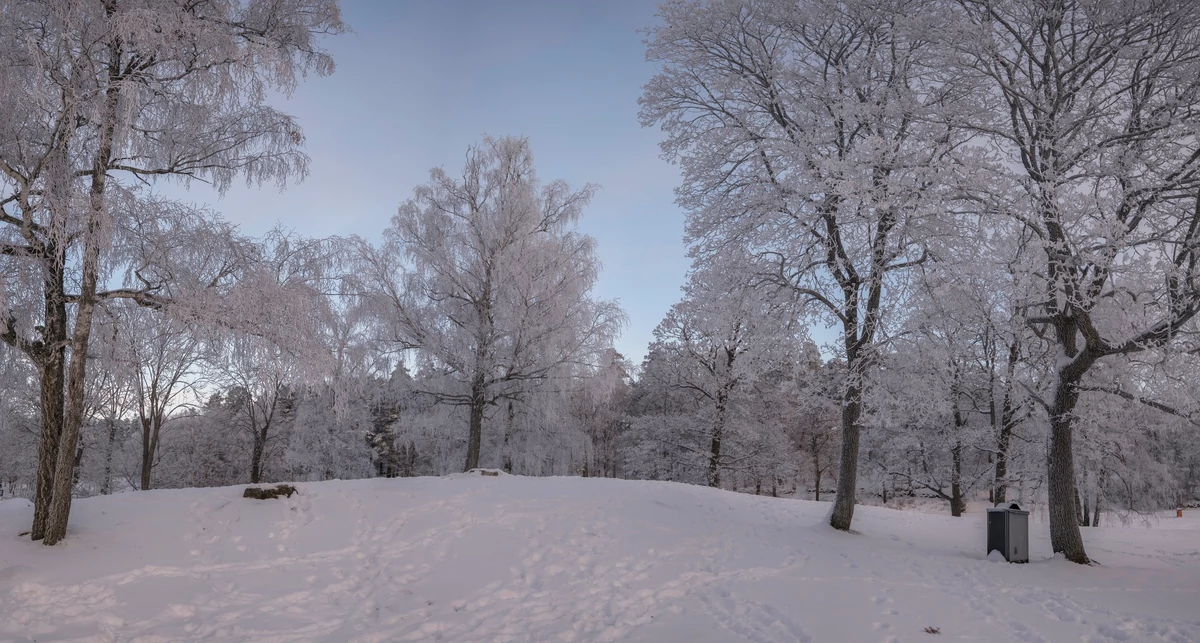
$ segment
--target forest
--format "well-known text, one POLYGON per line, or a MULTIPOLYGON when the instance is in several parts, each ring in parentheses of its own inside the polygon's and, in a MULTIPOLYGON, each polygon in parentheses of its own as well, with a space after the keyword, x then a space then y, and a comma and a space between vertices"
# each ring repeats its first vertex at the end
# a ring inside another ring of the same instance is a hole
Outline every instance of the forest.
POLYGON ((399 204, 386 228, 312 239, 281 225, 262 237, 242 233, 237 214, 165 197, 162 184, 288 186, 309 172, 301 122, 271 105, 309 76, 335 73, 324 43, 345 31, 336 0, 244 1, 0 0, 0 496, 35 499, 30 538, 54 545, 65 538, 72 498, 154 489, 378 477, 437 476, 484 467, 526 476, 578 476, 673 481, 762 495, 832 500, 830 523, 849 531, 857 503, 889 504, 916 495, 940 499, 955 517, 974 499, 1047 506, 1054 551, 1087 563, 1081 529, 1200 502, 1200 8, 1190 0, 670 0, 645 34, 646 57, 657 69, 639 100, 641 125, 660 131, 663 157, 678 165, 691 269, 640 364, 613 348, 628 320, 619 303, 594 294, 601 267, 595 239, 579 229, 598 186, 538 177, 532 139, 481 134, 459 167, 435 167, 399 204))

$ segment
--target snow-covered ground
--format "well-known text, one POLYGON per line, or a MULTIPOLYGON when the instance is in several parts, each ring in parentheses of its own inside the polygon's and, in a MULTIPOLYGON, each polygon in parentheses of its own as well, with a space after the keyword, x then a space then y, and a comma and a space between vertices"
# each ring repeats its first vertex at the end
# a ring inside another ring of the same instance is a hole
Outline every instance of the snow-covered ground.
POLYGON ((523 641, 754 642, 983 641, 1200 641, 1200 509, 1156 525, 1087 529, 1084 537, 1099 566, 1081 567, 1051 557, 1045 523, 1031 526, 1032 564, 1012 565, 985 560, 983 513, 960 518, 861 506, 854 517, 859 534, 836 533, 823 524, 828 504, 742 495, 679 484, 572 478, 530 478, 465 474, 438 478, 386 479, 300 484, 300 493, 287 500, 245 500, 239 487, 133 493, 76 501, 68 542, 52 549, 17 536, 31 521, 31 507, 25 500, 0 501, 0 640, 24 641, 523 641))

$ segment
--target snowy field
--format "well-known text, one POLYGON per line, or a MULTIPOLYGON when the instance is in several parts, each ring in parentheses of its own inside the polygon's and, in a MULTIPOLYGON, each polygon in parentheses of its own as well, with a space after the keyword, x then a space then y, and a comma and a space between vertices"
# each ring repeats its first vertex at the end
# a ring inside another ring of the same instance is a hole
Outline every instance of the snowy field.
POLYGON ((862 506, 854 518, 859 534, 838 534, 822 524, 828 504, 742 495, 679 484, 572 478, 487 477, 465 473, 442 478, 381 479, 303 484, 291 500, 243 500, 240 487, 132 493, 77 501, 68 542, 52 550, 17 536, 31 522, 31 505, 23 500, 0 501, 0 641, 446 641, 831 642, 908 641, 1200 641, 1200 511, 1145 526, 1084 529, 1088 552, 1101 564, 1082 568, 1051 557, 1046 525, 1035 521, 1031 530, 1032 564, 1012 565, 985 560, 983 513, 961 518, 862 506))

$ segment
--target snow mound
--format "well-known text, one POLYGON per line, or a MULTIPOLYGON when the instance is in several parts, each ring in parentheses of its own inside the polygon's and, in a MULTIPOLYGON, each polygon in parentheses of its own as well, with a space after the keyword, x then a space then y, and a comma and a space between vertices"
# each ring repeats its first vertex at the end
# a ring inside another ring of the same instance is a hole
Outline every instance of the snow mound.
POLYGON ((987 560, 991 562, 1002 563, 1007 562, 1007 560, 1002 552, 994 549, 987 554, 987 560))
POLYGON ((531 478, 473 473, 445 477, 301 483, 293 497, 262 503, 241 498, 243 487, 141 492, 77 501, 67 542, 51 549, 16 535, 28 528, 33 508, 25 501, 0 501, 0 641, 431 641, 476 642, 625 641, 752 642, 930 640, 925 628, 936 628, 942 641, 1200 641, 1200 529, 1097 528, 1084 530, 1090 552, 1102 565, 1083 568, 1052 557, 1044 523, 1032 524, 1030 565, 994 564, 984 555, 984 514, 955 518, 861 506, 854 517, 857 535, 836 532, 824 525, 825 503, 755 497, 678 484, 573 478, 531 478))

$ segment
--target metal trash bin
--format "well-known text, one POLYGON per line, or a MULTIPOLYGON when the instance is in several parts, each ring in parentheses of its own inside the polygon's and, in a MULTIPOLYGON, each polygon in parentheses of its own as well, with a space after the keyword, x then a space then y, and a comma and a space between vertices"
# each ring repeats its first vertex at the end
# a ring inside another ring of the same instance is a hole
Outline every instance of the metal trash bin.
POLYGON ((1021 510, 1015 502, 1006 506, 987 509, 987 554, 998 550, 1009 563, 1027 563, 1029 559, 1028 550, 1028 511, 1021 510))

